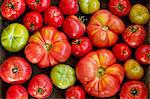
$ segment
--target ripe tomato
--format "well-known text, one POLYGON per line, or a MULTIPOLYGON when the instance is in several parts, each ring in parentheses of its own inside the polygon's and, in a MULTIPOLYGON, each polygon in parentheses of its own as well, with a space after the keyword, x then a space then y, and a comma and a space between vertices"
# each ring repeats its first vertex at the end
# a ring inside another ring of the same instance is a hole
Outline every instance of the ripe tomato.
POLYGON ((4 1, 1 6, 1 12, 2 16, 8 20, 13 20, 17 19, 20 15, 24 13, 25 9, 26 9, 25 0, 4 0, 4 1))
POLYGON ((32 69, 28 62, 24 59, 20 57, 16 56, 12 56, 14 57, 11 57, 7 59, 1 64, 0 69, 0 77, 6 82, 12 84, 21 84, 27 81, 30 77, 32 73, 32 69))
POLYGON ((56 28, 60 27, 62 25, 64 18, 63 14, 61 13, 59 9, 55 6, 52 6, 48 7, 44 13, 44 21, 46 25, 52 26, 56 28))
POLYGON ((84 90, 83 91, 82 87, 78 86, 71 86, 73 87, 69 87, 66 91, 65 96, 66 94, 66 99, 86 99, 86 96, 84 90))
POLYGON ((114 54, 117 58, 118 60, 123 61, 124 61, 130 58, 131 56, 131 50, 126 44, 122 43, 119 43, 115 45, 112 50, 114 54))
POLYGON ((122 86, 120 94, 120 99, 147 99, 148 97, 148 92, 147 88, 143 82, 139 81, 129 81, 127 82, 122 86))
POLYGON ((117 42, 118 38, 117 34, 119 34, 123 32, 125 27, 125 26, 122 20, 120 19, 116 16, 111 13, 107 10, 100 10, 93 14, 93 16, 91 18, 87 27, 87 32, 89 36, 89 37, 94 45, 97 47, 108 47, 113 45, 117 42))
POLYGON ((64 21, 62 26, 63 30, 69 38, 77 38, 81 37, 84 33, 86 29, 85 24, 80 21, 77 16, 73 15, 71 15, 67 17, 64 21))
POLYGON ((109 10, 114 14, 120 17, 122 16, 126 16, 129 12, 131 7, 130 1, 128 0, 110 0, 109 3, 108 7, 109 5, 109 10))
POLYGON ((28 85, 28 91, 31 96, 36 98, 41 99, 46 98, 50 96, 52 92, 53 86, 50 79, 47 75, 43 74, 39 74, 35 76, 33 77, 35 78, 32 78, 28 85))
POLYGON ((119 91, 120 85, 124 77, 124 71, 123 67, 119 64, 116 63, 116 59, 112 52, 106 49, 101 49, 89 53, 85 56, 77 63, 76 68, 76 74, 78 79, 82 84, 83 85, 86 92, 91 95, 94 96, 102 98, 106 97, 110 97, 114 95, 119 91))
POLYGON ((28 45, 26 46, 25 51, 26 58, 32 63, 37 63, 39 67, 43 68, 56 65, 57 64, 61 62, 61 63, 66 61, 70 56, 71 52, 71 46, 68 41, 67 38, 64 33, 58 31, 53 27, 52 27, 46 26, 48 27, 44 27, 39 31, 35 32, 32 36, 30 36, 28 45))
POLYGON ((28 99, 28 93, 26 89, 21 85, 13 85, 9 87, 6 94, 6 99, 28 99))
POLYGON ((31 32, 34 32, 40 29, 43 25, 43 20, 42 15, 38 12, 32 11, 28 13, 27 13, 23 19, 23 23, 27 29, 31 32))
POLYGON ((136 56, 136 60, 139 60, 137 61, 141 63, 142 64, 146 64, 144 65, 149 64, 150 64, 150 45, 141 45, 140 47, 136 49, 135 56, 136 56))
POLYGON ((142 44, 146 35, 146 33, 144 27, 140 25, 131 25, 127 27, 124 31, 122 35, 124 42, 128 44, 130 46, 134 48, 135 48, 142 44))
POLYGON ((81 57, 85 55, 93 49, 92 44, 89 38, 87 37, 81 37, 81 38, 73 40, 71 46, 72 50, 72 54, 77 57, 81 57))

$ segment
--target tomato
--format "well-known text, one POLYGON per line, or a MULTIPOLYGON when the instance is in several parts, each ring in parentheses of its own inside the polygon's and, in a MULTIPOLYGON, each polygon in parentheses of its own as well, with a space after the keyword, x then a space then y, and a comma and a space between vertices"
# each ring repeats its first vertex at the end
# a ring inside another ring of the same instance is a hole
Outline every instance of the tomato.
POLYGON ((17 52, 23 49, 25 46, 28 40, 29 34, 27 29, 22 24, 16 23, 11 23, 13 24, 9 24, 3 31, 1 35, 1 43, 2 45, 7 51, 12 52, 17 52))
POLYGON ((1 64, 0 69, 0 77, 6 82, 12 84, 21 84, 27 81, 30 77, 32 73, 32 69, 29 63, 23 58, 16 56, 12 56, 14 57, 11 57, 7 59, 1 64))
POLYGON ((84 33, 86 29, 85 24, 80 21, 77 16, 73 15, 71 15, 67 17, 64 21, 62 26, 63 30, 69 38, 77 38, 81 37, 84 33))
POLYGON ((28 99, 28 93, 26 89, 21 85, 13 85, 9 87, 6 94, 6 99, 28 99))
POLYGON ((131 23, 144 25, 145 24, 149 21, 150 17, 150 15, 148 9, 144 6, 140 4, 137 4, 133 5, 129 13, 129 18, 131 22, 131 23))
POLYGON ((49 9, 48 7, 44 13, 44 20, 45 24, 50 25, 48 26, 52 26, 56 28, 61 27, 62 23, 63 23, 64 17, 62 13, 60 11, 56 6, 50 6, 49 9))
POLYGON ((126 76, 128 79, 137 80, 141 79, 144 75, 144 71, 140 64, 135 60, 134 59, 131 59, 127 60, 124 64, 124 71, 125 69, 126 76))
POLYGON ((122 86, 120 94, 120 99, 148 99, 148 91, 146 86, 143 82, 139 81, 128 81, 122 86))
POLYGON ((81 57, 85 55, 93 49, 92 44, 89 38, 87 37, 81 37, 81 38, 73 40, 72 43, 71 47, 72 49, 72 54, 77 57, 81 57))
POLYGON ((92 16, 88 24, 87 28, 87 32, 89 36, 89 37, 93 44, 97 47, 108 47, 113 45, 117 42, 118 38, 117 34, 119 34, 123 32, 125 27, 125 26, 122 20, 117 17, 107 10, 100 10, 98 11, 92 15, 92 16))
POLYGON ((89 94, 93 96, 102 98, 109 97, 113 96, 114 95, 119 91, 120 85, 124 77, 124 71, 123 67, 119 64, 116 63, 116 59, 112 52, 106 49, 101 49, 99 50, 93 51, 87 54, 87 55, 80 59, 76 66, 76 75, 78 79, 82 84, 84 87, 85 91, 89 94))
POLYGON ((53 86, 50 79, 47 75, 43 74, 39 74, 35 76, 33 77, 35 78, 32 78, 28 85, 28 91, 31 96, 35 98, 41 99, 46 98, 50 96, 52 92, 53 86))
POLYGON ((100 7, 100 1, 98 0, 79 0, 79 4, 81 12, 85 14, 91 14, 97 11, 100 7))
POLYGON ((141 45, 144 41, 146 34, 144 27, 140 25, 131 25, 127 27, 124 31, 122 35, 124 42, 126 43, 131 47, 135 48, 141 45))
POLYGON ((72 15, 77 14, 79 10, 78 1, 79 0, 60 0, 59 3, 59 7, 61 11, 64 15, 72 15))
POLYGON ((110 0, 109 3, 108 7, 109 5, 109 10, 114 14, 120 17, 122 16, 126 16, 129 12, 131 7, 130 1, 128 0, 110 0))
POLYGON ((51 0, 26 0, 26 3, 28 7, 32 10, 39 12, 43 12, 50 6, 51 2, 51 0))
POLYGON ((146 45, 142 45, 136 49, 135 55, 136 57, 136 61, 137 59, 139 63, 140 62, 142 64, 146 64, 144 65, 149 64, 150 64, 150 45, 146 44, 148 45, 144 44, 146 45))
POLYGON ((34 32, 40 29, 43 25, 43 20, 42 15, 38 12, 32 11, 28 13, 27 13, 23 19, 23 23, 30 32, 34 32))
POLYGON ((115 45, 112 50, 114 54, 117 58, 117 59, 121 61, 125 61, 131 57, 131 50, 126 44, 122 43, 119 43, 115 45))
POLYGON ((70 66, 65 64, 59 64, 54 67, 52 69, 50 73, 50 77, 52 81, 53 84, 57 87, 61 89, 65 89, 73 85, 74 85, 74 84, 76 80, 75 73, 74 69, 70 66))
POLYGON ((25 49, 25 55, 28 60, 32 63, 35 64, 37 63, 39 67, 43 68, 56 65, 56 64, 64 62, 70 57, 71 51, 71 46, 68 41, 64 33, 58 31, 53 27, 52 27, 46 26, 48 27, 44 27, 39 31, 35 32, 32 36, 30 36, 28 44, 25 49))
POLYGON ((83 91, 82 87, 78 86, 71 86, 73 87, 69 87, 66 91, 65 96, 66 94, 66 99, 86 99, 86 96, 84 90, 83 91))
POLYGON ((17 20, 15 19, 19 18, 20 15, 23 14, 26 8, 25 0, 4 0, 4 1, 1 6, 1 13, 4 18, 8 20, 17 20))

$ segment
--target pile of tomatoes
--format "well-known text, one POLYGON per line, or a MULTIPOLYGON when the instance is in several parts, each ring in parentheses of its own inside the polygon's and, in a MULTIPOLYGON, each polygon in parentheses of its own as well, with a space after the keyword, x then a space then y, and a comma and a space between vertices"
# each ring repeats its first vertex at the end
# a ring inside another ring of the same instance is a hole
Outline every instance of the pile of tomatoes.
POLYGON ((22 57, 17 55, 7 58, 0 66, 0 76, 2 80, 10 85, 6 94, 6 99, 28 99, 29 95, 35 98, 39 98, 41 99, 50 97, 50 96, 53 91, 53 85, 60 89, 66 89, 66 93, 65 95, 66 99, 86 99, 86 93, 94 97, 105 98, 115 96, 118 92, 121 99, 148 99, 148 89, 144 83, 140 81, 144 75, 144 71, 143 66, 148 66, 150 63, 150 44, 144 44, 144 40, 147 34, 147 33, 143 26, 148 23, 150 16, 148 9, 144 6, 140 4, 131 4, 130 0, 110 0, 108 3, 108 9, 100 9, 101 4, 99 0, 58 0, 58 6, 55 6, 50 3, 57 1, 55 0, 4 0, 1 6, 1 13, 4 19, 11 22, 8 26, 4 28, 1 34, 1 44, 6 51, 13 53, 19 53, 23 50, 25 57, 22 57), (43 73, 42 74, 38 74, 31 79, 32 71, 33 71, 31 65, 34 64, 41 68, 51 68, 49 76, 43 73), (76 64, 69 65, 65 63, 71 56, 76 57, 76 64), (127 25, 122 18, 126 16, 131 23, 127 25), (24 14, 21 23, 16 23, 17 21, 24 14), (27 88, 25 88, 22 84, 27 83, 25 82, 29 81, 27 88), (75 85, 76 80, 80 82, 80 85, 75 85), (124 78, 127 78, 127 82, 123 83, 124 78), (83 16, 77 16, 78 13, 82 14, 83 16), (90 16, 88 20, 84 16, 90 16), (84 24, 86 20, 87 24, 84 24))

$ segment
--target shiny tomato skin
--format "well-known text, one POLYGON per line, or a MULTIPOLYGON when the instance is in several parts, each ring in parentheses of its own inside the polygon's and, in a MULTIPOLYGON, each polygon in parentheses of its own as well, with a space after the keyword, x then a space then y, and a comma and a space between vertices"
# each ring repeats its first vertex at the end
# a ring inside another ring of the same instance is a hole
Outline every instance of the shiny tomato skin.
POLYGON ((120 17, 125 16, 128 14, 131 8, 131 5, 129 0, 110 0, 109 3, 109 10, 114 14, 120 17))
POLYGON ((141 45, 144 41, 146 34, 144 27, 140 25, 131 25, 127 27, 124 31, 122 35, 124 42, 128 44, 130 47, 135 48, 141 45))
POLYGON ((86 99, 86 96, 84 90, 83 91, 82 87, 78 86, 71 86, 73 87, 69 87, 66 91, 65 96, 66 94, 66 99, 86 99))
POLYGON ((4 1, 1 6, 1 13, 4 18, 8 20, 15 20, 22 14, 23 14, 26 8, 25 0, 4 0, 4 1))
POLYGON ((131 81, 128 81, 124 84, 123 85, 120 92, 120 99, 148 99, 148 91, 146 86, 143 82, 139 81, 133 81, 135 80, 131 81))
POLYGON ((12 84, 21 84, 27 81, 30 77, 32 73, 32 69, 29 63, 23 58, 17 56, 13 56, 7 59, 1 64, 0 69, 0 77, 6 82, 12 84))
POLYGON ((6 99, 28 99, 28 93, 26 89, 21 85, 13 85, 9 87, 6 93, 6 99))

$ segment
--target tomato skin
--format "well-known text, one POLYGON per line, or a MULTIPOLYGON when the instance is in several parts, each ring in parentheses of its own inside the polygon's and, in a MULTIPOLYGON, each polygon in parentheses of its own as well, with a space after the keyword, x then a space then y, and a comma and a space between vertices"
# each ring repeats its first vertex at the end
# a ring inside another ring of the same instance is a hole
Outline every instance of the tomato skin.
POLYGON ((86 99, 86 96, 84 90, 83 91, 82 87, 78 86, 71 86, 73 87, 69 87, 66 91, 65 96, 66 94, 66 99, 86 99))
POLYGON ((135 48, 141 45, 144 41, 146 34, 144 27, 140 25, 131 25, 127 27, 124 31, 122 35, 122 37, 125 43, 127 43, 130 47, 135 48))
POLYGON ((6 94, 6 99, 28 99, 28 93, 26 89, 21 85, 13 85, 9 87, 6 94))
POLYGON ((130 1, 128 0, 110 0, 109 3, 108 7, 109 5, 109 10, 114 14, 120 17, 125 16, 129 13, 131 6, 130 1))
POLYGON ((48 7, 44 13, 44 20, 45 24, 50 25, 48 26, 52 26, 56 28, 62 27, 61 26, 63 22, 64 18, 64 17, 62 13, 60 11, 56 6, 51 6, 49 7, 48 7))
POLYGON ((146 64, 150 64, 150 45, 145 45, 147 44, 143 45, 142 45, 137 48, 135 53, 136 59, 136 61, 137 59, 139 63, 146 65, 146 64))
POLYGON ((0 77, 6 82, 12 84, 21 84, 27 81, 30 77, 32 73, 32 69, 30 65, 24 58, 16 56, 13 56, 7 59, 1 64, 0 69, 0 77))
POLYGON ((8 20, 17 20, 15 19, 19 18, 20 15, 23 14, 26 8, 25 0, 4 0, 4 1, 1 6, 1 13, 4 18, 8 20))
POLYGON ((148 97, 148 91, 146 86, 143 82, 139 81, 128 81, 122 86, 120 94, 120 99, 147 99, 148 97), (135 95, 132 94, 132 92, 136 92, 137 90, 137 96, 136 93, 134 93, 135 95))

